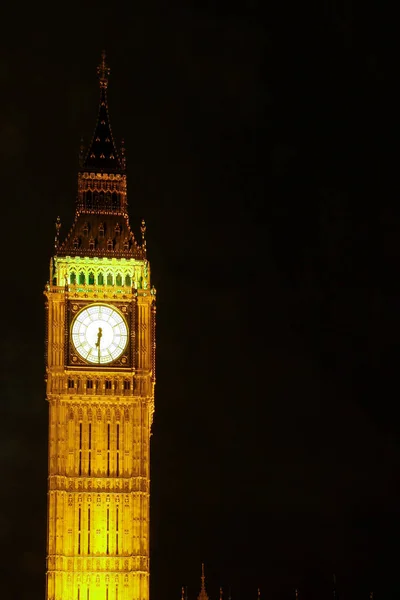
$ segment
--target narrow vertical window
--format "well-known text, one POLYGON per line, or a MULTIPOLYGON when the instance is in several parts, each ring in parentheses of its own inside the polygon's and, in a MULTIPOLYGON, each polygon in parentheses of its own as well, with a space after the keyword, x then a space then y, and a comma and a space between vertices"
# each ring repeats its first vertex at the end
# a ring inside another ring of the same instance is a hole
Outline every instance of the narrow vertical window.
POLYGON ((117 424, 116 431, 116 475, 118 478, 119 474, 119 442, 120 426, 121 425, 117 424))
POLYGON ((118 600, 118 586, 116 586, 116 589, 115 600, 118 600))
POLYGON ((108 422, 107 427, 107 476, 110 476, 110 425, 108 422))
POLYGON ((79 426, 79 468, 78 473, 80 477, 82 474, 82 423, 80 423, 79 426))
POLYGON ((119 554, 119 538, 118 540, 119 534, 119 509, 117 505, 116 510, 116 554, 119 554))
POLYGON ((106 595, 105 600, 109 600, 109 591, 107 586, 106 591, 106 595))
POLYGON ((81 509, 79 506, 78 513, 78 554, 81 554, 81 509))
POLYGON ((106 553, 108 556, 109 552, 109 508, 107 508, 107 527, 106 544, 106 553))
POLYGON ((87 600, 90 600, 90 591, 88 587, 87 592, 87 600))
POLYGON ((88 435, 89 435, 88 444, 88 475, 91 476, 91 454, 92 446, 91 442, 92 432, 92 426, 90 422, 89 426, 89 430, 88 435))
POLYGON ((80 600, 80 589, 78 586, 77 595, 77 600, 80 600))
POLYGON ((91 511, 89 506, 88 511, 88 554, 90 554, 90 539, 91 521, 91 511))

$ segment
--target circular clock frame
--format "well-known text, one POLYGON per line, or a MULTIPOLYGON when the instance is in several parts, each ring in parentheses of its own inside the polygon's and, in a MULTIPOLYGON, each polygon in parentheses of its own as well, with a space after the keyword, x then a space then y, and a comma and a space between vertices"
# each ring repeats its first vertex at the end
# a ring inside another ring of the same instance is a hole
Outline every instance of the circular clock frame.
POLYGON ((129 327, 123 314, 114 306, 102 303, 94 303, 85 306, 75 315, 70 327, 70 337, 73 349, 82 360, 87 364, 102 366, 110 365, 119 359, 125 351, 129 340, 129 327))

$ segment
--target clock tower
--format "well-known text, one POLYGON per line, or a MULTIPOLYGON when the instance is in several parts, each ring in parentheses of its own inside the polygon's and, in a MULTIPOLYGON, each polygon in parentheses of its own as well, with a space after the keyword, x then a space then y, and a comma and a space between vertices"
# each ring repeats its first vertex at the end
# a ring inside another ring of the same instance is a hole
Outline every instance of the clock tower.
POLYGON ((155 290, 150 281, 150 266, 146 256, 145 224, 142 220, 140 241, 136 240, 129 223, 124 148, 118 150, 113 138, 109 120, 107 94, 109 72, 104 53, 98 71, 100 90, 98 118, 89 150, 81 154, 75 219, 65 238, 61 236, 59 218, 56 224, 55 250, 50 266, 50 278, 45 290, 46 302, 46 380, 49 409, 47 568, 46 600, 149 600, 149 506, 150 484, 150 435, 154 409, 155 363, 155 290))

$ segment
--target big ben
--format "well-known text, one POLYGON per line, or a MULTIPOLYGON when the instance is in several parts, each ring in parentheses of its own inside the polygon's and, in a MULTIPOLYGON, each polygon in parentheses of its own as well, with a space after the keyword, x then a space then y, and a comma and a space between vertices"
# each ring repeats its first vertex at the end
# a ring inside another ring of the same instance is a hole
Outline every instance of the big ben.
POLYGON ((100 95, 98 115, 92 140, 86 152, 82 153, 78 179, 78 189, 74 222, 64 237, 61 233, 61 222, 56 223, 55 251, 50 266, 50 278, 45 290, 46 304, 46 390, 49 407, 47 569, 46 600, 149 600, 149 509, 150 487, 150 437, 154 408, 155 364, 155 289, 151 286, 150 267, 146 251, 146 227, 142 220, 139 239, 135 238, 129 223, 124 149, 118 148, 113 137, 109 119, 107 93, 109 70, 103 53, 98 72, 100 95))

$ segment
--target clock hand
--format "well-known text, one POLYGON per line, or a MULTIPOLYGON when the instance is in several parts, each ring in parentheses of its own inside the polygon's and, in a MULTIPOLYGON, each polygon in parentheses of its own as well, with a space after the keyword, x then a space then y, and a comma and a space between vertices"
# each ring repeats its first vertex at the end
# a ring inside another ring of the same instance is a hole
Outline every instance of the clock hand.
POLYGON ((102 328, 99 327, 98 333, 97 336, 97 341, 95 345, 98 349, 98 361, 100 364, 100 342, 102 335, 102 328))

